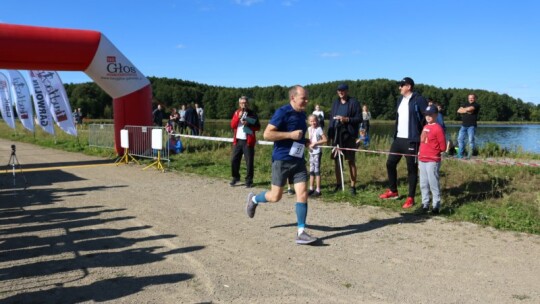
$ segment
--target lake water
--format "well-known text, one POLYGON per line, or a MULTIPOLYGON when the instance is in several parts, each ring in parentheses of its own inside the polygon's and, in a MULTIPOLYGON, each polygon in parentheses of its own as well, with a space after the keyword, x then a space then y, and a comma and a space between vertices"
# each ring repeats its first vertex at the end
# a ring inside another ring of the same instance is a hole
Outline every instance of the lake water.
MULTIPOLYGON (((540 125, 479 125, 476 131, 476 144, 479 147, 488 142, 496 143, 501 147, 513 151, 520 146, 525 151, 540 154, 540 125)), ((393 134, 393 125, 389 124, 377 124, 375 123, 371 125, 371 134, 384 135, 389 135, 393 134)), ((457 146, 457 138, 460 127, 460 125, 447 125, 446 126, 447 137, 453 141, 457 146)))
MULTIPOLYGON (((478 146, 482 146, 485 142, 492 142, 496 143, 501 147, 506 148, 512 151, 519 147, 525 151, 540 154, 540 125, 479 125, 476 134, 476 142, 478 146)), ((370 131, 371 135, 388 136, 392 135, 393 131, 393 124, 383 123, 372 123, 370 131)), ((224 122, 209 122, 206 123, 206 129, 211 132, 207 135, 216 135, 211 130, 225 130, 230 131, 229 124, 224 122)), ((461 125, 447 125, 447 134, 457 145, 457 134, 461 125)))

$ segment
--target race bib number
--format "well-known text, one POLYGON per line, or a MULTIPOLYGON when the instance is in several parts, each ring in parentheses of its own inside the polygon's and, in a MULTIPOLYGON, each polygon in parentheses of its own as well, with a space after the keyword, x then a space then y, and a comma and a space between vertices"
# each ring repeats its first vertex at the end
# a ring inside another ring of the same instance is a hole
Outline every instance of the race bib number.
POLYGON ((304 156, 304 150, 305 146, 304 145, 297 142, 293 142, 293 144, 290 151, 289 150, 289 155, 295 157, 299 158, 303 158, 304 156))

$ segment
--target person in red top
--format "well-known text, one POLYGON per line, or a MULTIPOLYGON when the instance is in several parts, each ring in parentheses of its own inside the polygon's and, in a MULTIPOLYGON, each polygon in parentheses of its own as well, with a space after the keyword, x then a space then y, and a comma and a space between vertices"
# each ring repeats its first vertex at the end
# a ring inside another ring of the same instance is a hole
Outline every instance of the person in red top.
POLYGON ((248 107, 248 98, 242 95, 239 99, 239 108, 233 114, 231 122, 231 127, 233 131, 233 146, 231 158, 232 180, 229 185, 234 187, 240 179, 240 173, 239 173, 242 156, 243 154, 246 161, 247 171, 245 187, 250 189, 253 185, 254 167, 254 159, 256 139, 255 132, 260 129, 260 122, 256 113, 248 107))
POLYGON ((419 154, 418 154, 420 178, 420 187, 422 198, 422 213, 426 213, 429 211, 430 191, 432 198, 432 214, 438 214, 440 210, 441 200, 439 182, 439 172, 441 161, 441 153, 446 151, 446 142, 444 130, 440 125, 436 123, 438 112, 437 105, 430 105, 425 109, 426 124, 423 129, 420 138, 419 154))

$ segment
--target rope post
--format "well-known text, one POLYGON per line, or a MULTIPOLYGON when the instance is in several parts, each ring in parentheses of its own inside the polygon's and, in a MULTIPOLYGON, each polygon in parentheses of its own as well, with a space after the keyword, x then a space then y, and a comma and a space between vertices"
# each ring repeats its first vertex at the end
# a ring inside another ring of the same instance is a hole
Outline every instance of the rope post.
POLYGON ((336 147, 337 147, 338 154, 338 158, 340 170, 341 178, 341 185, 342 191, 345 191, 344 180, 343 166, 342 159, 341 157, 344 156, 342 152, 339 147, 339 143, 336 147))

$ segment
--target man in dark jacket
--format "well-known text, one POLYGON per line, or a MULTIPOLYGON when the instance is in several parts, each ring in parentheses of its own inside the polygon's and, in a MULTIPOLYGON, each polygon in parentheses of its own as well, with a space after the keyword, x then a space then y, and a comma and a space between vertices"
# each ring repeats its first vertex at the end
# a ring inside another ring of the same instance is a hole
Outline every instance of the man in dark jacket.
POLYGON ((188 108, 186 109, 185 118, 186 125, 188 126, 191 131, 191 135, 199 135, 199 122, 198 115, 195 109, 194 108, 193 104, 188 104, 188 108))
POLYGON ((160 127, 164 126, 163 125, 163 120, 164 116, 161 105, 159 104, 158 104, 156 109, 153 112, 153 120, 154 124, 160 127))
POLYGON ((410 156, 405 156, 407 164, 408 178, 408 196, 402 207, 409 208, 413 206, 418 176, 417 156, 420 140, 420 136, 425 122, 424 113, 427 106, 427 100, 416 92, 413 92, 414 86, 414 80, 406 76, 398 83, 401 95, 398 99, 396 108, 397 112, 396 118, 394 140, 389 151, 396 154, 390 154, 387 159, 386 165, 389 182, 389 189, 378 197, 382 199, 395 199, 399 198, 397 187, 397 166, 402 157, 402 153, 410 156))
MULTIPOLYGON (((340 84, 337 89, 338 98, 334 100, 329 121, 328 137, 334 147, 338 145, 341 148, 356 148, 356 138, 359 133, 359 126, 362 121, 361 111, 359 103, 355 98, 348 96, 348 84, 340 84)), ((357 170, 355 160, 355 151, 348 151, 344 150, 343 155, 348 162, 350 175, 350 191, 352 195, 356 195, 356 184, 357 170)), ((341 178, 340 161, 340 157, 337 157, 337 153, 332 153, 332 157, 335 161, 335 171, 337 184, 334 191, 338 191, 341 187, 342 182, 341 178)))
POLYGON ((239 98, 239 108, 234 113, 231 120, 231 126, 233 133, 233 149, 231 159, 232 180, 229 185, 234 186, 240 179, 240 168, 242 156, 243 154, 246 162, 247 172, 245 186, 247 188, 251 188, 253 184, 254 168, 254 159, 256 139, 255 132, 260 130, 260 122, 257 115, 253 110, 249 109, 248 103, 248 99, 245 95, 239 98))

